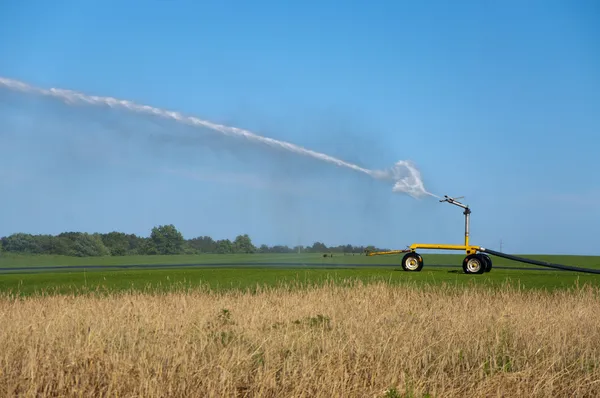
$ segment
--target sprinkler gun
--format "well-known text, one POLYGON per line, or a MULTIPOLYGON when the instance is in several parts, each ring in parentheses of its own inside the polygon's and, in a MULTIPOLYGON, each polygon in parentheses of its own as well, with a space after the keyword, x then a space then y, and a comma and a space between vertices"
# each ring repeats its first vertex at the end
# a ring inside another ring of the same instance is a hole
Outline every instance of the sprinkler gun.
MULTIPOLYGON (((465 215, 465 246, 468 246, 469 242, 469 227, 471 210, 470 210, 469 206, 462 203, 456 200, 464 197, 453 198, 448 196, 449 195, 444 195, 445 199, 440 200, 439 202, 447 202, 463 208, 464 210, 463 214, 465 215)), ((466 252, 469 254, 469 251, 466 252)))

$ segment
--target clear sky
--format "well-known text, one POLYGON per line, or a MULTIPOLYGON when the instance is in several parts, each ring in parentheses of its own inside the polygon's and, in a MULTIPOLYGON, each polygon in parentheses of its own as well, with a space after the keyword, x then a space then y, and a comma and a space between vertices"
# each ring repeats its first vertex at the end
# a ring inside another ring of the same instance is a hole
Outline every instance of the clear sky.
MULTIPOLYGON (((377 1, 308 1, 304 2, 264 1, 32 1, 0 2, 0 76, 45 88, 54 87, 126 99, 249 130, 262 135, 298 144, 372 169, 388 168, 400 159, 412 160, 420 168, 427 190, 439 195, 463 196, 472 209, 471 242, 480 245, 515 253, 600 253, 600 3, 593 1, 377 1)), ((16 232, 57 234, 63 231, 107 232, 115 230, 148 236, 154 225, 173 223, 188 238, 203 235, 231 239, 248 232, 256 244, 366 244, 400 249, 414 242, 462 243, 464 219, 460 209, 431 198, 418 200, 392 191, 390 185, 354 171, 171 122, 99 107, 76 106, 0 89, 0 237, 16 232)))

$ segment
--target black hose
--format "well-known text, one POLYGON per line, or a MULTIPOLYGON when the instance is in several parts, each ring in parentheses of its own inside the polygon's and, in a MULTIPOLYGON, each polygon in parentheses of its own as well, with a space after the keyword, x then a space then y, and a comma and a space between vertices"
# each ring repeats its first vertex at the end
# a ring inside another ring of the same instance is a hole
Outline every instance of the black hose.
POLYGON ((588 273, 596 274, 600 274, 600 269, 593 269, 577 267, 558 264, 524 258, 511 255, 480 247, 479 250, 482 252, 488 253, 495 256, 501 257, 515 261, 553 268, 571 271, 581 272, 588 273))

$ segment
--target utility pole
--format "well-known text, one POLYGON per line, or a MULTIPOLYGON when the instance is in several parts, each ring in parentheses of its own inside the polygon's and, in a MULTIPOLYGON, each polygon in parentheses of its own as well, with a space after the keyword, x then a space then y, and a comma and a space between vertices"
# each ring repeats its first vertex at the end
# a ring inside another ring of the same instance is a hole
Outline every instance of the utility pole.
POLYGON ((503 245, 503 241, 504 240, 500 239, 500 247, 499 251, 502 252, 503 245))

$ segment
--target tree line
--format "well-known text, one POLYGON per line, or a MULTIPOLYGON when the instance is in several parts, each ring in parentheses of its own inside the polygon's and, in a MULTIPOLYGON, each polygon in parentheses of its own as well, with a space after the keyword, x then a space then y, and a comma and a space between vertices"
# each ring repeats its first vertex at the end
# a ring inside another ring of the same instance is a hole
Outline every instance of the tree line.
POLYGON ((366 250, 385 250, 370 246, 358 246, 350 245, 328 246, 321 242, 315 242, 310 246, 263 245, 255 246, 248 234, 238 235, 234 240, 226 239, 215 240, 209 236, 201 236, 186 240, 173 224, 156 226, 152 229, 149 237, 143 237, 116 231, 107 233, 64 232, 57 235, 17 233, 0 238, 0 253, 39 254, 61 255, 82 257, 97 256, 154 255, 190 254, 277 253, 321 253, 362 254, 366 250))

